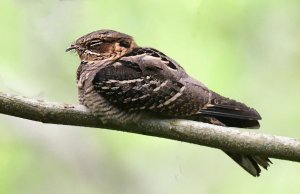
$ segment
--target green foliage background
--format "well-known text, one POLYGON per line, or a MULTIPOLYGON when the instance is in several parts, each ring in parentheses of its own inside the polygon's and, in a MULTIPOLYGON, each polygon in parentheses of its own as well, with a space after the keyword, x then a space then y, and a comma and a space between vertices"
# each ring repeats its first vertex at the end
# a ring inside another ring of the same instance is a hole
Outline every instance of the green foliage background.
MULTIPOLYGON (((105 28, 117 30, 134 36, 139 45, 155 47, 175 59, 193 76, 199 79, 215 91, 246 103, 256 108, 262 115, 262 132, 299 138, 300 69, 300 1, 292 0, 279 1, 263 0, 213 0, 179 0, 175 1, 159 0, 104 1, 80 0, 0 0, 0 54, 0 91, 54 101, 69 103, 77 103, 77 92, 75 82, 75 73, 79 60, 75 54, 64 53, 65 48, 78 37, 91 31, 105 28)), ((219 150, 163 139, 106 130, 56 125, 48 125, 7 116, 0 114, 0 194, 11 194, 58 193, 73 194, 82 193, 86 194, 103 193, 107 194, 132 193, 150 194, 155 193, 171 194, 188 193, 224 193, 251 194, 256 193, 299 194, 300 164, 272 159, 274 165, 259 178, 252 178, 219 150)))

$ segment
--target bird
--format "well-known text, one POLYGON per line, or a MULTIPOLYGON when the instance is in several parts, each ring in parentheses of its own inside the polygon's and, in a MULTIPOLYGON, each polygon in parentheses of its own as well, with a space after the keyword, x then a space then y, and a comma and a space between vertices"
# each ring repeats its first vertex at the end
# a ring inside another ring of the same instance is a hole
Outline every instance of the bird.
MULTIPOLYGON (((138 46, 132 36, 113 30, 104 29, 91 32, 79 38, 65 50, 77 52, 81 62, 77 70, 77 81, 79 103, 85 106, 104 123, 113 121, 121 124, 125 122, 137 122, 142 118, 152 117, 182 119, 208 123, 225 127, 252 128, 259 128, 260 124, 261 116, 255 109, 235 100, 223 96, 211 90, 204 84, 188 75, 184 69, 174 60, 162 52, 150 47, 142 47, 138 46)), ((261 156, 236 153, 229 151, 223 151, 229 156, 246 171, 255 177, 259 176, 261 172, 261 167, 267 170, 271 162, 267 156, 261 156)))

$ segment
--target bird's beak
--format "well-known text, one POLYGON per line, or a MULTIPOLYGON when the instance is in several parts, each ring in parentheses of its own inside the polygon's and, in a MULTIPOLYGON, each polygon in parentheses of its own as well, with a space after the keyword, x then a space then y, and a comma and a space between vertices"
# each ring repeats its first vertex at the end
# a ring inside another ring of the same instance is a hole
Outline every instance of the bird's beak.
POLYGON ((68 52, 72 50, 77 49, 78 49, 78 46, 75 44, 73 44, 64 51, 68 52))

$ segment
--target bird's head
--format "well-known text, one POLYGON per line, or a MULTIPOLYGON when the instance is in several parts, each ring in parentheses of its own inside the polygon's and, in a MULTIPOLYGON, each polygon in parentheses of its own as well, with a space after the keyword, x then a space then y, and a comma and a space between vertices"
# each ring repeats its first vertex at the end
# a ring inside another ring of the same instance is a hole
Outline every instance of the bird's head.
POLYGON ((106 59, 110 60, 114 60, 119 58, 128 53, 133 49, 137 47, 137 46, 132 37, 128 35, 118 32, 111 30, 99 30, 88 34, 81 37, 77 39, 75 43, 65 50, 67 51, 76 50, 81 60, 84 61, 104 60, 106 59))

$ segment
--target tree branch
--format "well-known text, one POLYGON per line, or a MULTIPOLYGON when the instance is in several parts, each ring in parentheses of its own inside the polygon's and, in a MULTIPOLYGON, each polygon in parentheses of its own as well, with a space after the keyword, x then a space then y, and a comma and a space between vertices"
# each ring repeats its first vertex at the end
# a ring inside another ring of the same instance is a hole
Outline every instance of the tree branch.
POLYGON ((204 123, 185 120, 167 119, 162 120, 152 119, 142 120, 138 123, 118 126, 112 123, 106 124, 101 123, 97 117, 93 116, 86 107, 79 105, 73 105, 48 102, 41 100, 37 100, 19 96, 0 93, 0 113, 40 122, 46 123, 78 126, 103 128, 160 137, 206 146, 239 153, 260 155, 275 158, 300 162, 300 141, 291 138, 264 134, 255 131, 242 131, 232 128, 222 127, 204 123))

